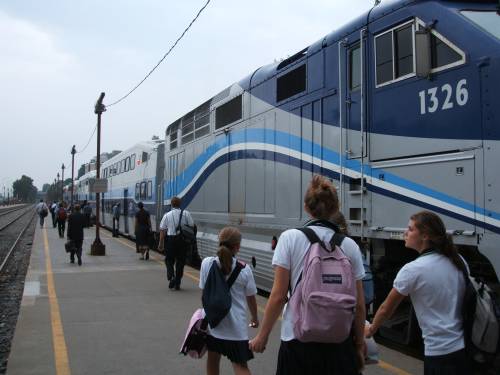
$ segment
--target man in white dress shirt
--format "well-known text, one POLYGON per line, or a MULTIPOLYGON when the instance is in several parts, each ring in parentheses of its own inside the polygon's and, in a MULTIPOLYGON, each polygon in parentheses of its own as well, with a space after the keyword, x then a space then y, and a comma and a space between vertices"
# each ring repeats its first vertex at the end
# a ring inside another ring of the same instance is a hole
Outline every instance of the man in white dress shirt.
POLYGON ((181 199, 174 196, 171 200, 171 210, 164 215, 160 224, 160 233, 159 250, 162 251, 165 247, 165 262, 167 270, 167 278, 169 281, 169 288, 179 290, 180 286, 189 245, 183 240, 180 234, 180 228, 181 224, 195 226, 190 213, 186 210, 181 210, 181 199))

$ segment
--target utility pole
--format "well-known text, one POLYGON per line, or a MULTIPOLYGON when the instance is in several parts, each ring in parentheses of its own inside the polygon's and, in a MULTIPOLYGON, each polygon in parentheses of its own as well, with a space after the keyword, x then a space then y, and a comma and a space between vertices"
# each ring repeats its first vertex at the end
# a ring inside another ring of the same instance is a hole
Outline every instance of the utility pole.
POLYGON ((74 144, 71 150, 72 160, 72 176, 71 187, 71 191, 70 206, 73 211, 74 190, 74 156, 76 153, 75 145, 74 144))
POLYGON ((64 201, 64 173, 65 167, 64 162, 61 167, 62 172, 61 185, 61 201, 64 201))
MULTIPOLYGON (((99 97, 95 105, 94 113, 97 114, 98 119, 97 122, 97 147, 96 170, 96 180, 99 181, 100 177, 100 145, 101 123, 101 116, 104 111, 106 111, 106 107, 102 102, 106 93, 102 92, 99 97)), ((95 192, 96 200, 96 237, 94 242, 91 246, 91 255, 101 256, 105 255, 105 245, 101 241, 99 236, 100 220, 100 192, 95 192)))
POLYGON ((57 183, 56 187, 55 194, 56 199, 58 199, 59 191, 59 181, 60 175, 58 171, 57 176, 57 183))

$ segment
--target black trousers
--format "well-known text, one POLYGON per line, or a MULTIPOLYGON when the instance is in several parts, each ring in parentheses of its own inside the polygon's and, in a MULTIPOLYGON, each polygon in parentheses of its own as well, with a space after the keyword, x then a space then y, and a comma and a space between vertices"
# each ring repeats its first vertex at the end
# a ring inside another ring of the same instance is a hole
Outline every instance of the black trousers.
POLYGON ((74 247, 70 253, 70 260, 73 261, 75 260, 75 253, 79 261, 80 259, 81 261, 83 240, 81 241, 74 241, 74 247))
POLYGON ((119 218, 113 218, 113 235, 114 237, 118 237, 119 229, 119 218))
POLYGON ((57 223, 58 227, 59 237, 64 237, 65 227, 66 220, 59 220, 58 218, 57 223))
POLYGON ((166 239, 166 247, 165 245, 166 253, 165 262, 167 270, 167 278, 169 281, 174 279, 175 281, 174 286, 180 286, 183 275, 183 271, 185 264, 186 260, 187 246, 182 239, 178 236, 167 236, 166 239))
POLYGON ((51 212, 53 226, 55 229, 56 225, 56 221, 57 222, 56 218, 56 214, 55 212, 51 212))
POLYGON ((461 349, 461 350, 444 355, 434 356, 424 356, 424 375, 468 375, 472 373, 470 363, 465 349, 461 349))

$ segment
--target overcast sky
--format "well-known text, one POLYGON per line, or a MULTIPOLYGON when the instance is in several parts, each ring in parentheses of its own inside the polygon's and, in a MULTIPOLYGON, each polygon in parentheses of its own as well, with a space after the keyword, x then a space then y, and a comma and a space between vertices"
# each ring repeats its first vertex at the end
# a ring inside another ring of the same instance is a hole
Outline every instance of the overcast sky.
MULTIPOLYGON (((19 0, 0 2, 0 119, 2 134, 0 185, 9 186, 24 173, 34 179, 34 185, 41 189, 43 183, 52 182, 63 163, 67 166, 65 177, 71 176, 71 148, 74 143, 78 151, 83 149, 96 123, 96 116, 93 112, 94 104, 102 90, 106 93, 104 103, 109 104, 127 93, 160 59, 207 0, 168 1, 164 0, 118 0, 96 1, 19 0)), ((174 50, 146 82, 128 98, 102 115, 102 151, 122 150, 155 134, 163 138, 166 126, 223 89, 254 71, 258 67, 289 56, 320 39, 370 8, 374 0, 212 0, 198 20, 174 50)), ((75 156, 75 172, 81 164, 89 161, 96 153, 95 135, 88 148, 75 156)))

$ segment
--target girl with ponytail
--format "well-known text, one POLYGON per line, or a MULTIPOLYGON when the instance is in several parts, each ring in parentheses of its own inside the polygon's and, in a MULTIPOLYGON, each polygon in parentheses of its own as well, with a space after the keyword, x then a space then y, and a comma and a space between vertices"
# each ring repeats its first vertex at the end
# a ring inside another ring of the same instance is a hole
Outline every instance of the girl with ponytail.
POLYGON ((249 375, 250 371, 247 364, 248 360, 253 359, 253 353, 249 350, 248 341, 248 326, 257 328, 259 324, 257 310, 256 295, 257 291, 252 271, 250 267, 237 260, 236 256, 239 251, 242 237, 240 231, 233 227, 224 227, 219 234, 219 243, 217 256, 205 258, 201 264, 200 273, 200 288, 203 289, 213 263, 215 261, 227 280, 235 269, 238 261, 242 268, 230 290, 232 302, 230 311, 216 327, 209 329, 207 340, 208 355, 207 362, 207 375, 218 375, 221 355, 226 356, 231 362, 236 375, 249 375), (250 324, 248 325, 247 306, 251 314, 250 324))
POLYGON ((418 258, 402 267, 394 281, 393 288, 384 302, 379 308, 371 325, 366 330, 367 337, 371 337, 386 319, 390 318, 400 303, 406 296, 410 297, 421 329, 425 347, 424 370, 424 375, 444 375, 448 374, 461 375, 470 375, 465 349, 462 313, 462 307, 465 290, 465 281, 462 270, 467 267, 465 262, 458 253, 453 243, 451 236, 447 234, 444 224, 438 215, 429 211, 422 211, 411 216, 405 235, 405 247, 416 250, 420 254, 418 258))

